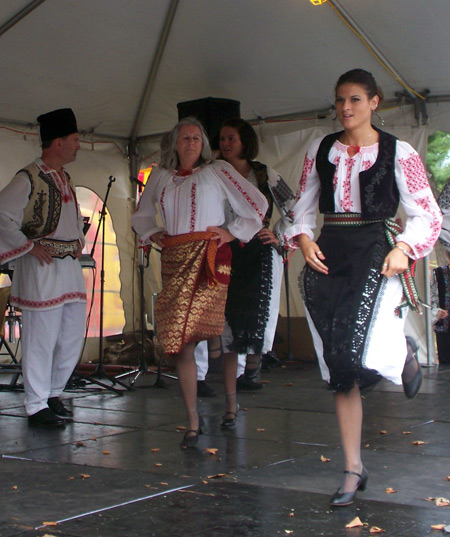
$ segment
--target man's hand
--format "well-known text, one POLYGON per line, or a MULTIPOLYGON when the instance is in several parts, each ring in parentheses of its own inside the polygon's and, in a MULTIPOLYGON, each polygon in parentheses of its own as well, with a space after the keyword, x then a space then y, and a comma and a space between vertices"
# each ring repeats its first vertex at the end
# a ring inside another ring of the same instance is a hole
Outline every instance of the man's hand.
POLYGON ((38 243, 34 243, 34 245, 32 249, 29 253, 34 256, 38 259, 41 266, 44 266, 44 263, 49 264, 53 263, 53 258, 50 252, 46 247, 41 245, 38 243))

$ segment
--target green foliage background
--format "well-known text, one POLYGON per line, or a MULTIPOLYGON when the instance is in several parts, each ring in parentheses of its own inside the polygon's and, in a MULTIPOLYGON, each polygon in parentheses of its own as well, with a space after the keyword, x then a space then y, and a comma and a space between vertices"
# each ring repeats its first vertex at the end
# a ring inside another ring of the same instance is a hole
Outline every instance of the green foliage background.
POLYGON ((432 174, 440 193, 450 177, 450 134, 443 131, 437 131, 428 137, 427 159, 427 165, 432 174))

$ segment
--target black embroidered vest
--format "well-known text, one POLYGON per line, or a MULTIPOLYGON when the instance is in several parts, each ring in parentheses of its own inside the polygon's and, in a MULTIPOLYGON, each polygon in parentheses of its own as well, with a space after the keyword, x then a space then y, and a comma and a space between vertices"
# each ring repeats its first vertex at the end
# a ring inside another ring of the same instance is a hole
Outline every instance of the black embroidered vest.
POLYGON ((273 211, 273 199, 269 188, 268 181, 268 177, 267 166, 259 162, 255 161, 247 161, 253 170, 257 181, 259 190, 266 198, 268 202, 268 208, 263 221, 263 226, 267 228, 269 226, 273 211))
MULTIPOLYGON (((396 137, 374 127, 379 134, 379 150, 377 158, 372 167, 359 173, 361 211, 362 219, 382 219, 395 217, 399 204, 400 198, 398 188, 395 179, 395 169, 396 137)), ((322 214, 335 213, 333 179, 335 174, 336 166, 329 161, 328 157, 331 147, 343 131, 325 136, 319 147, 316 159, 316 168, 319 175, 321 186, 319 201, 319 209, 322 214)))

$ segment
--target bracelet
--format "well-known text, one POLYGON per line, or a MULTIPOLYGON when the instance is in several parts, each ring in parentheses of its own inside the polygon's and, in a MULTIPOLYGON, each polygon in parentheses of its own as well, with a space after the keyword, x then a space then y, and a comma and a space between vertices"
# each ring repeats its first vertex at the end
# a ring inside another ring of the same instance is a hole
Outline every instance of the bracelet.
POLYGON ((403 252, 408 258, 409 256, 409 252, 404 248, 400 246, 396 245, 395 248, 397 248, 403 252))

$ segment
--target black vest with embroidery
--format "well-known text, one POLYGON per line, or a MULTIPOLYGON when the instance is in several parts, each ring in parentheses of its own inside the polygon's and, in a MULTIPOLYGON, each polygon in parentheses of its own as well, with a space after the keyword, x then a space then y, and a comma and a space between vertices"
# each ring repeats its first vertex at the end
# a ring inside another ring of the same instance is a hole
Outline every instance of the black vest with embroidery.
MULTIPOLYGON (((395 217, 399 205, 400 197, 395 178, 395 169, 396 137, 374 127, 379 134, 379 149, 377 158, 372 167, 359 173, 359 178, 361 209, 362 219, 382 219, 395 217)), ((343 131, 325 136, 319 147, 316 158, 316 168, 319 175, 321 186, 319 201, 319 209, 321 213, 327 214, 336 212, 334 200, 334 194, 333 181, 336 169, 335 165, 328 161, 328 157, 331 147, 343 131)))
POLYGON ((268 181, 268 177, 267 166, 259 162, 255 161, 247 161, 253 170, 257 181, 257 185, 259 190, 266 198, 268 202, 268 208, 265 215, 263 222, 263 226, 267 228, 269 227, 270 222, 273 212, 273 199, 269 188, 268 181))

